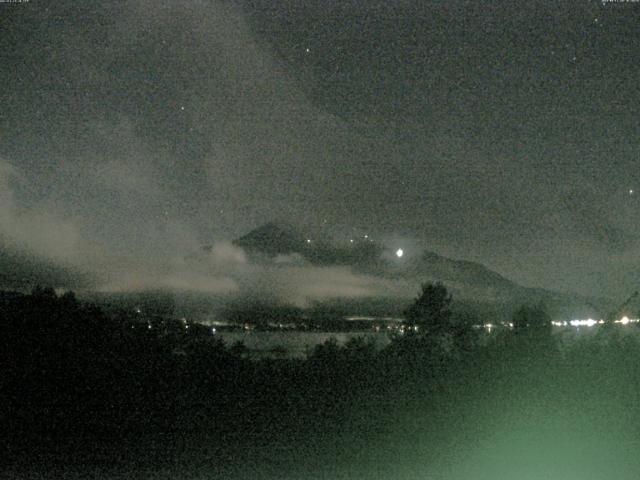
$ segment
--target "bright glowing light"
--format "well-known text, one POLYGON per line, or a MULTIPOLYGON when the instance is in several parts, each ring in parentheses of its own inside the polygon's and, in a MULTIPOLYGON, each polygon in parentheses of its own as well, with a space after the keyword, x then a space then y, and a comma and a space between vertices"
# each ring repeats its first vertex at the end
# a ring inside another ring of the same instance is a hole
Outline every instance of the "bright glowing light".
POLYGON ((634 192, 634 190, 633 189, 629 189, 629 193, 631 196, 634 192))
POLYGON ((584 326, 591 327, 597 324, 598 322, 590 318, 589 319, 583 320, 571 320, 569 323, 570 325, 575 327, 584 326))
POLYGON ((396 251, 396 255, 399 259, 400 258, 404 255, 403 248, 402 250, 401 248, 396 251))
POLYGON ((311 243, 311 239, 306 239, 306 243, 311 243))
POLYGON ((627 325, 631 323, 636 323, 640 322, 640 319, 630 319, 626 316, 623 316, 621 319, 617 320, 614 321, 614 323, 625 325, 627 325))

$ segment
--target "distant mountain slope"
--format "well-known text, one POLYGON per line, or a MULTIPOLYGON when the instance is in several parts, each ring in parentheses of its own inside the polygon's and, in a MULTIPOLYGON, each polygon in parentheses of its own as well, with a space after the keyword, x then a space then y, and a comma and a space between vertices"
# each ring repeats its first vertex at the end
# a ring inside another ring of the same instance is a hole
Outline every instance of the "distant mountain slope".
POLYGON ((395 269, 395 276, 415 278, 415 282, 442 281, 453 294, 456 299, 463 302, 497 306, 500 311, 514 310, 518 305, 543 303, 552 315, 562 317, 596 317, 604 315, 610 305, 609 300, 598 298, 589 298, 576 294, 533 287, 525 287, 515 282, 479 263, 465 260, 454 260, 426 250, 422 255, 406 265, 404 269, 395 269))
POLYGON ((67 288, 74 288, 87 285, 90 280, 87 275, 73 268, 60 266, 49 260, 21 252, 17 252, 9 248, 3 248, 0 244, 0 288, 5 289, 30 290, 37 285, 67 288))
POLYGON ((274 256, 279 255, 288 255, 294 253, 303 254, 307 249, 308 237, 306 236, 293 226, 282 222, 269 222, 251 231, 233 242, 236 245, 242 248, 249 253, 260 253, 274 256))
POLYGON ((475 262, 464 260, 456 260, 445 257, 433 252, 426 251, 414 261, 410 263, 405 270, 406 273, 417 275, 427 275, 432 276, 443 282, 449 282, 470 284, 490 288, 497 288, 511 290, 519 288, 516 283, 493 271, 481 264, 475 262))

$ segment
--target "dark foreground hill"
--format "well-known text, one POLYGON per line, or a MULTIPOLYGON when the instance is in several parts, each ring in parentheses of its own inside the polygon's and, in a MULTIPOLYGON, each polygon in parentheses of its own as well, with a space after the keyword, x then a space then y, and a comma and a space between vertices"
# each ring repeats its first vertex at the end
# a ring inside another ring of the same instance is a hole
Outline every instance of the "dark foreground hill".
POLYGON ((425 478, 499 480, 526 478, 636 479, 640 468, 635 427, 639 421, 640 361, 636 327, 603 329, 600 334, 561 344, 550 338, 502 336, 487 344, 461 341, 447 347, 426 341, 398 341, 380 352, 358 339, 343 347, 331 341, 315 349, 306 361, 248 361, 234 349, 183 330, 161 335, 143 324, 104 318, 97 310, 78 304, 71 294, 59 298, 50 290, 41 290, 30 296, 0 295, 0 367, 3 373, 0 379, 0 468, 4 478, 195 479, 384 479, 411 480, 425 478))

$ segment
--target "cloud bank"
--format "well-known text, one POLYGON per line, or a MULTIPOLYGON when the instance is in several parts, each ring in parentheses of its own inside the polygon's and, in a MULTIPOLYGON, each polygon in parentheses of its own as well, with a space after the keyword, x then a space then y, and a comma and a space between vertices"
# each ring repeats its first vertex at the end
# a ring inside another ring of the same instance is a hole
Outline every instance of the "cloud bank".
MULTIPOLYGON (((53 286, 57 288, 81 287, 106 292, 131 292, 151 290, 195 292, 226 296, 234 295, 304 307, 317 300, 340 298, 353 298, 385 295, 394 290, 387 281, 372 276, 355 273, 346 267, 319 267, 309 264, 298 255, 281 256, 256 262, 250 261, 244 251, 229 241, 219 241, 203 249, 188 231, 181 233, 183 249, 174 251, 172 255, 139 257, 123 255, 107 246, 91 243, 82 233, 82 229, 68 216, 45 203, 28 208, 18 208, 15 196, 23 178, 18 169, 6 162, 0 162, 0 249, 5 252, 17 252, 28 255, 33 262, 23 274, 38 279, 33 271, 51 264, 67 269, 84 273, 89 281, 84 285, 68 284, 68 277, 60 275, 53 286)), ((6 283, 5 288, 16 287, 6 283)))

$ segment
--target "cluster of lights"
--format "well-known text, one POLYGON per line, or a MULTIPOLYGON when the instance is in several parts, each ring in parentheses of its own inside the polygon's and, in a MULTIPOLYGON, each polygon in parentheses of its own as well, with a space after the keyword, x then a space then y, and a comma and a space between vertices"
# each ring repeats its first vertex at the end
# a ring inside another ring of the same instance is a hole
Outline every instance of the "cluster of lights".
POLYGON ((626 315, 619 320, 616 320, 615 323, 620 323, 618 324, 626 325, 630 323, 636 323, 640 322, 640 319, 629 319, 626 315))
MULTIPOLYGON (((412 326, 406 325, 408 326, 402 325, 397 329, 402 335, 406 332, 411 331, 417 332, 420 328, 416 325, 412 326)), ((393 327, 388 325, 387 329, 393 329, 393 327)))
MULTIPOLYGON (((401 335, 411 331, 418 332, 420 327, 416 325, 391 324, 386 326, 386 331, 390 333, 395 331, 401 335)), ((378 325, 372 327, 374 331, 379 332, 385 328, 378 325)))
POLYGON ((479 324, 473 325, 473 328, 482 329, 480 328, 486 329, 490 332, 493 329, 498 327, 499 326, 505 328, 513 328, 513 323, 509 322, 502 322, 498 325, 493 323, 479 324))
MULTIPOLYGON (((373 242, 373 241, 369 236, 368 234, 364 234, 362 237, 362 239, 367 240, 371 242, 373 242)), ((354 243, 356 240, 352 238, 350 238, 349 241, 350 243, 354 243)))
POLYGON ((388 321, 396 323, 400 323, 404 320, 398 317, 384 316, 380 317, 374 316, 348 316, 343 318, 344 320, 351 321, 373 321, 375 320, 388 321))
POLYGON ((595 320, 590 318, 588 319, 576 319, 568 321, 553 321, 551 322, 553 326, 561 327, 566 326, 571 326, 576 327, 585 326, 590 327, 594 326, 598 324, 605 324, 604 320, 595 320))
MULTIPOLYGON (((568 321, 552 321, 551 324, 557 327, 565 327, 569 326, 576 327, 592 327, 596 325, 602 325, 606 323, 603 319, 597 320, 590 318, 586 319, 576 319, 568 321)), ((614 323, 624 325, 635 323, 640 323, 640 319, 631 319, 625 316, 620 319, 614 321, 614 323)), ((490 332, 493 329, 497 327, 498 325, 491 323, 487 323, 482 325, 476 325, 475 328, 483 328, 490 332)), ((515 326, 510 322, 508 323, 502 323, 501 326, 511 328, 515 326)))
MULTIPOLYGON (((132 323, 129 327, 133 330, 146 327, 147 331, 148 330, 160 329, 161 332, 164 324, 166 327, 165 321, 163 321, 158 324, 154 323, 150 320, 145 321, 147 322, 138 322, 132 323)), ((191 326, 198 327, 198 324, 189 323, 189 319, 183 317, 178 320, 182 327, 185 331, 189 331, 191 326)), ((215 326, 210 327, 212 335, 216 335, 218 331, 215 326)), ((248 330, 252 328, 247 324, 244 324, 244 329, 248 330)), ((224 325, 223 323, 219 322, 214 322, 219 325, 224 325)))
MULTIPOLYGON (((551 322, 553 326, 562 327, 570 326, 577 327, 585 326, 588 327, 592 327, 596 325, 602 325, 606 322, 602 319, 596 320, 589 318, 590 319, 576 319, 568 321, 555 321, 551 322)), ((630 319, 626 316, 624 316, 620 319, 613 322, 617 324, 626 325, 632 323, 636 323, 640 322, 640 319, 630 319)))
MULTIPOLYGON (((374 242, 374 241, 368 234, 364 234, 361 238, 370 242, 374 242)), ((308 244, 312 243, 313 240, 310 238, 306 238, 306 243, 308 244)), ((352 245, 353 244, 357 241, 353 238, 350 238, 349 241, 352 245)), ((323 222, 326 223, 326 220, 323 222)))

